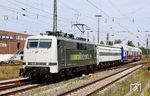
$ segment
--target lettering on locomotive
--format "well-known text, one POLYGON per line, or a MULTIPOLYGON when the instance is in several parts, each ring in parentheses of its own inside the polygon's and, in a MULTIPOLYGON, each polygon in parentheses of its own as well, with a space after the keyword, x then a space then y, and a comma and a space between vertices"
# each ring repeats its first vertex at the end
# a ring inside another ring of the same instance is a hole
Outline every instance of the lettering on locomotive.
POLYGON ((92 59, 92 54, 84 54, 81 53, 77 54, 70 54, 70 59, 71 61, 84 60, 92 59))

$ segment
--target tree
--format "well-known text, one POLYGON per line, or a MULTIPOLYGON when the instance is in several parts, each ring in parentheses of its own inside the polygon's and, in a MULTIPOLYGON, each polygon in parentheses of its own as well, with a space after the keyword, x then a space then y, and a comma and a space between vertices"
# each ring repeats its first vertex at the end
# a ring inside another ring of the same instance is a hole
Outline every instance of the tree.
POLYGON ((119 39, 117 40, 116 41, 115 39, 114 44, 121 44, 123 42, 119 39))
POLYGON ((128 46, 135 47, 135 46, 132 41, 129 40, 127 43, 128 46))
POLYGON ((105 43, 102 41, 99 43, 103 45, 105 43))
POLYGON ((113 45, 113 41, 108 41, 108 45, 113 45))
POLYGON ((142 50, 142 54, 145 55, 150 55, 150 49, 147 49, 142 46, 142 47, 139 48, 142 50), (148 51, 148 52, 147 53, 147 51, 148 51))

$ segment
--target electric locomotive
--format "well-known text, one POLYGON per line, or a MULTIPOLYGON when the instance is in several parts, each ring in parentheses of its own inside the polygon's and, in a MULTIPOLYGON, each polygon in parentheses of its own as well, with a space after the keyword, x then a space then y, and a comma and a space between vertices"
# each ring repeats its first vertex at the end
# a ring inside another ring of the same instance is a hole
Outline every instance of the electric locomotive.
POLYGON ((32 36, 28 38, 27 37, 26 43, 24 49, 24 63, 23 67, 20 72, 22 76, 27 77, 29 77, 33 79, 41 78, 45 78, 45 80, 49 80, 53 78, 57 78, 64 75, 68 75, 75 74, 79 71, 87 70, 91 71, 94 69, 92 69, 95 63, 96 65, 96 49, 95 44, 82 40, 73 39, 56 36, 32 36))

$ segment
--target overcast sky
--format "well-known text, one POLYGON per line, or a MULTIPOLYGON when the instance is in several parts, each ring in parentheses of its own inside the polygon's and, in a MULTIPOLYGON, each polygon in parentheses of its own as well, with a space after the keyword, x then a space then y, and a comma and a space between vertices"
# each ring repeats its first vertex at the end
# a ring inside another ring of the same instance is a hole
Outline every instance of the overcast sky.
MULTIPOLYGON (((146 41, 146 37, 150 39, 147 35, 150 34, 150 21, 150 1, 148 0, 58 0, 58 30, 62 30, 62 31, 74 34, 77 36, 81 36, 82 34, 85 38, 87 33, 83 34, 82 33, 78 31, 76 27, 70 27, 75 23, 80 23, 85 24, 89 27, 90 27, 91 32, 92 30, 94 32, 90 33, 90 38, 92 42, 94 37, 96 43, 97 39, 97 18, 94 16, 98 14, 103 15, 100 19, 100 42, 101 40, 105 42, 106 34, 109 33, 110 35, 110 40, 119 39, 120 39, 125 43, 129 40, 135 41, 134 42, 134 44, 137 45, 137 42, 140 42, 141 46, 145 46, 146 41)), ((53 16, 53 0, 1 0, 0 7, 0 29, 2 30, 6 30, 18 32, 22 33, 25 31, 30 34, 37 35, 40 33, 43 33, 48 30, 52 30, 53 16)))

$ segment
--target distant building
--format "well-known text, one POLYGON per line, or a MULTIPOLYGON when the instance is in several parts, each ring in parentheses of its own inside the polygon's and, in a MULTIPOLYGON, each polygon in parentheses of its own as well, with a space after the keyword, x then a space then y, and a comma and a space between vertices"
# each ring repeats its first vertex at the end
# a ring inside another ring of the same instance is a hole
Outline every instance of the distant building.
POLYGON ((17 33, 15 32, 3 31, 5 30, 0 30, 0 62, 3 61, 5 61, 12 57, 18 50, 23 49, 25 41, 25 40, 28 36, 32 36, 28 34, 17 33))

